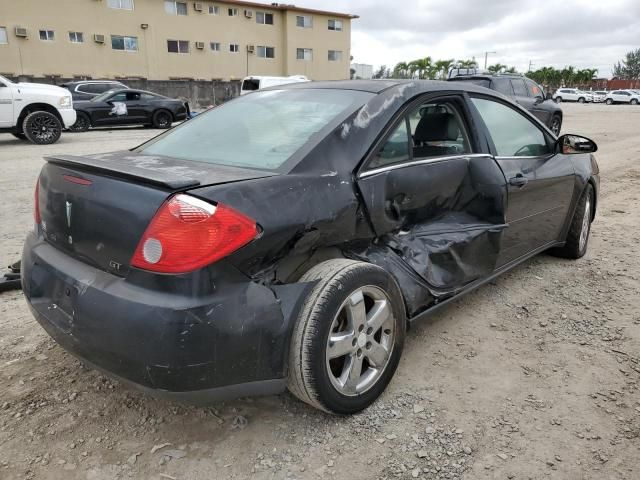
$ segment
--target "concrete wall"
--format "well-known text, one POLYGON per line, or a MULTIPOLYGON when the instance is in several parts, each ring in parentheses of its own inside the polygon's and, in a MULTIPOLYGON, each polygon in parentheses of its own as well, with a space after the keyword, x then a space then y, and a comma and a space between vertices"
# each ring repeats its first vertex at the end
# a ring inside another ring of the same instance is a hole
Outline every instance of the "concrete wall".
POLYGON ((306 10, 280 4, 275 5, 246 2, 198 2, 204 9, 196 12, 193 1, 186 1, 187 16, 166 14, 164 0, 134 0, 134 10, 108 8, 108 0, 0 0, 0 27, 6 28, 8 43, 0 45, 0 73, 13 75, 109 78, 136 77, 154 80, 185 78, 197 80, 240 79, 247 75, 281 75, 304 74, 315 80, 344 79, 349 78, 351 19, 348 15, 306 10), (123 35, 137 38, 138 51, 112 50, 111 35, 123 35), (256 53, 248 53, 247 45, 274 47, 275 59, 259 58, 256 53), (167 40, 184 40, 189 42, 189 53, 168 53, 167 40), (312 62, 296 61, 296 48, 312 48, 315 54, 312 62), (296 27, 296 15, 312 15, 313 29, 296 27), (258 24, 256 12, 273 13, 273 25, 258 24), (343 22, 343 32, 328 31, 328 20, 337 18, 343 22), (330 49, 343 51, 341 62, 328 62, 327 54, 330 49), (54 41, 44 41, 39 38, 40 29, 55 31, 54 41), (84 43, 72 43, 69 38, 70 31, 83 33, 84 43), (17 37, 14 30, 18 26, 28 29, 28 38, 17 37), (94 34, 105 35, 105 44, 94 42, 94 34), (219 15, 208 14, 209 5, 219 7, 219 15), (221 50, 217 52, 211 50, 210 42, 220 42, 221 50), (240 45, 239 53, 231 53, 229 47, 231 43, 240 45), (237 8, 239 16, 228 16, 228 8, 237 8), (203 42, 205 49, 196 49, 196 42, 203 42), (250 19, 244 15, 245 9, 253 13, 250 19))

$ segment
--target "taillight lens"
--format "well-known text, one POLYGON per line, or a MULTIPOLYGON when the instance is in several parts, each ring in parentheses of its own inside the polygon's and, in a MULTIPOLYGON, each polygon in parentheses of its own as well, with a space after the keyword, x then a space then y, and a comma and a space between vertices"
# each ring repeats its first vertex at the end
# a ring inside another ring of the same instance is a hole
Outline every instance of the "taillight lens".
POLYGON ((36 183, 34 195, 34 221, 38 226, 41 222, 41 218, 39 202, 39 178, 36 183))
POLYGON ((258 231, 255 221, 222 204, 214 205, 191 196, 179 193, 166 201, 151 221, 138 245, 131 261, 132 266, 147 270, 164 273, 184 273, 200 269, 230 254, 248 243, 256 237, 258 231))

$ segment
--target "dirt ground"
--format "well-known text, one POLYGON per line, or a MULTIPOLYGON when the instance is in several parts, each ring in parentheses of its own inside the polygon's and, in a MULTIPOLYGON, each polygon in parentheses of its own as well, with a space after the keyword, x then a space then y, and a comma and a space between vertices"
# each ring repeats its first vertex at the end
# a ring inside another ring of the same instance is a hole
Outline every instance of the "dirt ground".
MULTIPOLYGON (((244 399, 202 408, 165 403, 128 390, 82 365, 51 341, 28 312, 21 292, 0 293, 0 480, 34 478, 51 479, 286 479, 350 478, 634 480, 640 478, 640 112, 640 107, 562 104, 566 115, 564 131, 589 136, 598 143, 603 190, 587 256, 576 262, 541 255, 441 311, 410 331, 398 373, 381 399, 365 412, 346 419, 324 415, 286 394, 275 397, 244 399)), ((0 265, 5 265, 19 257, 25 232, 31 227, 33 186, 44 155, 55 152, 92 153, 131 147, 157 132, 141 129, 66 135, 60 143, 46 148, 25 144, 7 135, 0 136, 0 265)))

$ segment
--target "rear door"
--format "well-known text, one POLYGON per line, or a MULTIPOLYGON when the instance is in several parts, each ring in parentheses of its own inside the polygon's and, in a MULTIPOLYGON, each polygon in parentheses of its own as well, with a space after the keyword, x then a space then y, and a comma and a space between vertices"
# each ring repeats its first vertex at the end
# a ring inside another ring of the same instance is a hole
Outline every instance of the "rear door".
POLYGON ((358 176, 358 185, 370 219, 379 239, 378 244, 386 246, 397 254, 402 262, 434 290, 450 292, 493 272, 498 258, 504 221, 506 182, 498 165, 488 152, 483 152, 468 114, 466 97, 462 95, 432 96, 419 98, 399 114, 373 149, 358 176))
POLYGON ((531 119, 525 114, 507 103, 494 98, 483 97, 474 93, 472 100, 475 111, 479 117, 478 122, 485 125, 491 149, 508 182, 508 207, 506 213, 506 221, 508 225, 502 240, 502 250, 496 266, 499 267, 557 241, 568 212, 575 185, 574 171, 572 161, 561 155, 555 155, 553 151, 554 140, 531 119))

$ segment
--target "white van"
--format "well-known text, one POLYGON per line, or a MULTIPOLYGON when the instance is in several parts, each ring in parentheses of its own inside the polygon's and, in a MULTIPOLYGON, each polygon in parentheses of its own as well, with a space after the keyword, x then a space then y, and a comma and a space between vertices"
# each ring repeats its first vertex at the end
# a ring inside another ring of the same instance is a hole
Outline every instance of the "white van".
POLYGON ((280 85, 303 82, 307 82, 311 81, 305 76, 301 75, 295 75, 287 77, 265 76, 250 76, 243 79, 241 87, 241 95, 243 95, 257 90, 280 85))

